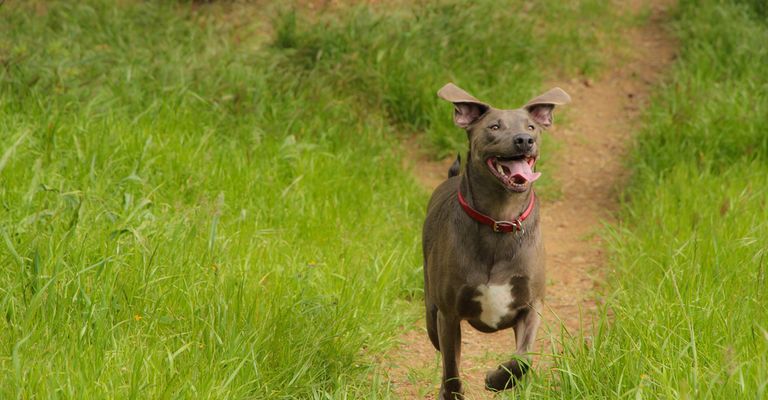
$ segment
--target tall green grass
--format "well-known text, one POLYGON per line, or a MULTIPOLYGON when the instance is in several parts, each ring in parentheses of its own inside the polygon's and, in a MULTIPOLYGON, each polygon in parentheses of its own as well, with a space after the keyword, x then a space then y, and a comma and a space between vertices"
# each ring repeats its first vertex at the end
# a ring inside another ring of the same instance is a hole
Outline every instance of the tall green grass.
POLYGON ((44 16, 34 15, 24 8, 4 10, 2 48, 7 49, 0 112, 1 149, 8 158, 2 173, 0 257, 4 266, 0 294, 3 356, 0 360, 0 398, 65 397, 171 398, 282 397, 318 395, 341 388, 351 394, 368 394, 366 352, 379 352, 402 318, 390 313, 396 299, 408 296, 418 279, 415 239, 424 196, 401 169, 395 139, 380 117, 365 118, 321 85, 300 89, 296 77, 276 69, 276 62, 230 44, 219 27, 175 6, 136 2, 115 7, 109 2, 49 3, 44 16))
POLYGON ((365 108, 383 113, 391 124, 405 132, 424 132, 435 152, 451 153, 464 148, 466 137, 445 115, 445 103, 435 101, 435 90, 451 80, 477 96, 499 107, 517 107, 542 91, 541 80, 558 75, 593 74, 602 61, 600 50, 605 41, 605 32, 621 22, 610 19, 614 12, 606 2, 588 0, 558 4, 542 4, 518 1, 503 2, 485 1, 472 2, 450 1, 425 2, 421 7, 400 6, 395 12, 381 13, 380 9, 365 7, 353 8, 340 23, 336 14, 307 16, 295 11, 283 13, 278 21, 274 45, 283 50, 291 64, 333 75, 335 89, 350 94, 365 108), (592 24, 583 24, 583 20, 590 17, 598 19, 592 24))
POLYGON ((0 398, 389 398, 390 390, 373 361, 413 316, 400 310, 398 302, 420 296, 421 278, 418 235, 427 195, 401 166, 400 132, 424 131, 437 152, 453 150, 464 141, 433 92, 450 79, 501 105, 517 104, 539 91, 546 71, 591 71, 600 63, 595 48, 602 24, 581 30, 581 18, 610 12, 602 2, 589 0, 555 7, 486 1, 460 6, 458 2, 436 2, 413 8, 345 7, 312 20, 285 7, 271 21, 273 36, 258 35, 263 30, 233 24, 227 13, 238 9, 160 2, 92 1, 6 2, 0 9, 0 242, 0 398), (558 19, 557 30, 547 27, 550 19, 558 19))
POLYGON ((765 399, 768 395, 768 221, 768 81, 768 23, 759 14, 759 9, 747 7, 746 2, 700 1, 681 1, 674 24, 682 45, 680 57, 667 84, 658 90, 628 164, 635 174, 626 194, 621 226, 614 230, 610 242, 617 271, 609 276, 606 314, 591 334, 566 343, 565 352, 558 358, 552 375, 544 384, 533 382, 526 389, 526 398, 610 398, 765 399))

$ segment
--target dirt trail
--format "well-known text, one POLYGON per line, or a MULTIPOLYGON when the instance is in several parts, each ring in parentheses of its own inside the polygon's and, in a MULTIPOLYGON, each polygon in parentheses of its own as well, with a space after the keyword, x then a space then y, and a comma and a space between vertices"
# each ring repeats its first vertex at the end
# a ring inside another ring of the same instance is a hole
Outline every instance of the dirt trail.
MULTIPOLYGON (((562 186, 562 197, 556 200, 543 198, 542 226, 547 252, 548 282, 544 318, 535 349, 540 353, 551 353, 550 337, 558 337, 561 323, 572 333, 577 333, 583 319, 588 329, 590 316, 596 308, 594 290, 607 268, 599 234, 602 224, 615 222, 618 190, 627 176, 621 164, 627 151, 631 134, 637 130, 637 118, 647 101, 650 89, 674 58, 676 44, 662 25, 671 1, 652 0, 649 6, 637 1, 624 2, 619 7, 634 13, 648 6, 651 15, 648 24, 624 32, 624 43, 606 63, 607 68, 597 80, 578 79, 548 82, 542 89, 559 85, 573 97, 573 103, 562 110, 566 116, 563 123, 549 132, 560 145, 560 149, 551 160, 555 164, 554 177, 562 186)), ((439 386, 440 370, 439 356, 428 341, 422 318, 417 329, 406 332, 401 337, 402 345, 390 357, 390 378, 400 399, 435 398, 439 386)), ((467 399, 494 398, 483 387, 484 373, 514 350, 514 335, 511 330, 490 334, 479 333, 464 323, 462 330, 462 375, 467 399)), ((415 175, 427 187, 433 190, 444 178, 452 159, 431 163, 423 154, 412 154, 415 175)), ((546 355, 541 355, 533 367, 546 365, 546 355)))

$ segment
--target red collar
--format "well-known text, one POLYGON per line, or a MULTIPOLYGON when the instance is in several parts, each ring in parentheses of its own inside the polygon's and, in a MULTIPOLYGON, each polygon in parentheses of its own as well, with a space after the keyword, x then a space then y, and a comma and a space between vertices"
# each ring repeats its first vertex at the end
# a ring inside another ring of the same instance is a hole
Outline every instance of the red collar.
POLYGON ((471 207, 466 201, 459 190, 458 193, 458 201, 466 213, 475 220, 483 224, 491 226, 494 232, 500 232, 507 233, 515 231, 523 231, 522 222, 529 217, 535 206, 535 194, 532 189, 529 203, 527 207, 515 221, 498 221, 486 215, 479 212, 471 207))

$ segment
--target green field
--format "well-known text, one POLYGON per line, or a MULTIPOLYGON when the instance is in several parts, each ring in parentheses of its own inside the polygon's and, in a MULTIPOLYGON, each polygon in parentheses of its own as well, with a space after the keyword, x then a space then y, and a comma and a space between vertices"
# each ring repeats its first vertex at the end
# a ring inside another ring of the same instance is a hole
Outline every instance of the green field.
MULTIPOLYGON (((318 399, 395 398, 377 359, 419 315, 422 279, 419 235, 428 194, 403 166, 403 139, 413 138, 436 157, 463 149, 465 139, 433 93, 450 80, 494 104, 519 104, 539 92, 546 78, 598 74, 604 46, 615 44, 610 32, 634 21, 617 17, 606 1, 590 0, 553 4, 439 1, 331 7, 317 17, 300 6, 240 7, 236 4, 157 1, 7 1, 0 6, 0 375, 0 398, 191 398, 318 399)), ((608 281, 605 317, 585 347, 579 337, 567 341, 555 375, 541 371, 518 391, 524 398, 765 398, 768 394, 768 305, 765 277, 768 260, 768 28, 763 2, 682 1, 673 21, 683 51, 666 85, 659 86, 628 164, 634 174, 624 198, 621 224, 610 230, 612 262, 618 270, 608 281)))
POLYGON ((618 271, 610 276, 603 317, 589 337, 566 342, 566 351, 557 361, 557 372, 541 382, 529 381, 526 398, 559 398, 768 399, 768 162, 768 38, 765 2, 682 1, 678 8, 673 26, 681 42, 681 54, 666 84, 658 89, 627 164, 634 176, 625 193, 621 224, 609 230, 613 265, 618 271))

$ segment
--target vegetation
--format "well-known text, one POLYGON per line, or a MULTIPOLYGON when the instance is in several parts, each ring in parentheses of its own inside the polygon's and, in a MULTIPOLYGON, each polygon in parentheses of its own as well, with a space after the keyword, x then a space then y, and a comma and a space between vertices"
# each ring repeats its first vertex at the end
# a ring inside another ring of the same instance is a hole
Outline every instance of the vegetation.
POLYGON ((556 360, 556 372, 543 383, 529 380, 527 398, 620 398, 761 399, 768 396, 768 303, 766 277, 768 264, 768 97, 765 92, 768 87, 768 23, 759 15, 760 7, 751 8, 737 1, 681 1, 674 26, 681 40, 682 52, 668 83, 660 88, 648 112, 629 164, 635 175, 627 191, 621 226, 612 230, 613 264, 619 269, 609 280, 611 286, 603 319, 589 337, 566 342, 566 352, 556 360))
MULTIPOLYGON (((516 106, 541 90, 543 81, 560 73, 592 74, 600 69, 601 36, 623 25, 602 0, 557 3, 431 1, 421 4, 339 6, 314 17, 286 4, 275 9, 163 2, 89 0, 9 2, 0 5, 0 297, 0 398, 175 398, 394 398, 375 359, 414 318, 406 301, 420 302, 421 272, 418 236, 427 195, 403 167, 401 139, 420 133, 419 143, 438 156, 461 150, 464 140, 433 93, 442 83, 453 81, 494 105, 516 106)), ((565 338, 554 368, 524 381, 512 398, 765 398, 768 391, 768 306, 766 284, 768 237, 768 59, 766 9, 762 1, 681 0, 674 18, 683 50, 667 84, 658 89, 628 164, 634 175, 624 200, 621 225, 609 231, 614 264, 601 321, 584 336, 565 338)))

